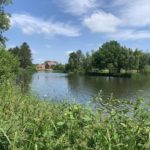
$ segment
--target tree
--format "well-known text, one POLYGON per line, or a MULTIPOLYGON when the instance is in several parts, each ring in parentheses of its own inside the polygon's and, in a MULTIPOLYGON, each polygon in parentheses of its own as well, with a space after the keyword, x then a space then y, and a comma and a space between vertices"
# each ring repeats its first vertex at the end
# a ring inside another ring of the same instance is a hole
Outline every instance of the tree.
POLYGON ((0 51, 0 79, 5 78, 9 78, 14 76, 12 75, 15 75, 18 70, 19 66, 19 62, 17 57, 13 57, 15 56, 11 54, 3 48, 1 46, 0 51))
POLYGON ((77 56, 75 52, 72 52, 69 57, 68 64, 68 70, 72 72, 76 71, 78 67, 78 61, 77 56))
POLYGON ((75 72, 83 72, 83 65, 84 55, 83 55, 81 50, 78 50, 78 51, 71 53, 69 57, 68 64, 67 69, 68 67, 68 71, 75 72))
POLYGON ((58 65, 52 66, 52 69, 55 71, 61 72, 65 72, 66 70, 65 69, 65 65, 61 64, 56 64, 58 65))
POLYGON ((92 68, 92 56, 88 53, 86 53, 86 57, 85 55, 83 62, 83 66, 85 73, 87 73, 91 72, 92 68))
POLYGON ((27 67, 32 65, 32 57, 31 50, 27 43, 25 42, 21 45, 20 49, 19 54, 20 67, 23 68, 27 68, 27 67))
POLYGON ((142 53, 142 55, 140 57, 139 66, 139 70, 142 71, 143 71, 146 65, 148 65, 149 59, 149 55, 146 53, 142 53))
POLYGON ((8 51, 10 52, 15 56, 19 57, 20 48, 18 47, 13 47, 15 48, 10 48, 8 51))
POLYGON ((122 69, 126 69, 127 67, 128 60, 129 58, 129 54, 128 50, 124 47, 123 47, 116 41, 109 41, 111 42, 107 42, 102 45, 102 47, 100 47, 98 51, 93 54, 93 62, 94 66, 98 67, 100 69, 107 69, 105 68, 109 69, 109 72, 115 72, 120 73, 121 68, 122 69))
POLYGON ((31 66, 32 64, 32 55, 31 50, 29 46, 25 41, 20 47, 10 48, 8 51, 13 54, 13 55, 18 57, 20 63, 20 67, 25 69, 26 68, 31 66))
POLYGON ((31 66, 32 64, 32 55, 31 50, 29 46, 25 41, 20 47, 10 48, 8 51, 14 55, 16 57, 18 57, 20 63, 20 67, 25 69, 26 68, 31 66))
POLYGON ((0 0, 0 46, 4 45, 6 40, 7 39, 3 36, 3 32, 4 32, 9 29, 10 24, 9 15, 9 14, 4 11, 4 6, 8 5, 11 1, 12 0, 0 0))

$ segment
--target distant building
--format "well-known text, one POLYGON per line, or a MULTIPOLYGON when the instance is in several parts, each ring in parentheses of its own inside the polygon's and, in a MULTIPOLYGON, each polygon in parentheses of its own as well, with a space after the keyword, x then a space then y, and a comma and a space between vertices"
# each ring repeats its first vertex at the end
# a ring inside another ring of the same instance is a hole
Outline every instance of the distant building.
POLYGON ((57 66, 55 65, 59 64, 55 61, 46 61, 45 63, 39 64, 36 65, 36 70, 39 71, 48 70, 52 70, 53 66, 57 66))
POLYGON ((43 70, 45 70, 45 64, 38 64, 36 67, 37 72, 38 71, 43 70))
POLYGON ((52 67, 57 65, 58 63, 55 61, 46 61, 45 64, 45 68, 48 69, 52 69, 52 67))

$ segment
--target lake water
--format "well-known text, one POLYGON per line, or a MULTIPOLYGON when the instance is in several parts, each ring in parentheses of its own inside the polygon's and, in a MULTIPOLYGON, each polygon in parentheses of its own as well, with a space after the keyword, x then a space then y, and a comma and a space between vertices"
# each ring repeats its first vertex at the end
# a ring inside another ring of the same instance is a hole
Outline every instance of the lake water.
POLYGON ((33 74, 32 79, 30 85, 31 90, 35 95, 41 97, 39 98, 44 98, 54 100, 68 100, 72 101, 76 100, 76 101, 84 104, 91 100, 95 95, 97 95, 100 90, 102 90, 104 99, 108 98, 112 92, 115 98, 130 99, 134 99, 139 96, 139 97, 143 97, 148 100, 150 93, 150 78, 147 74, 147 76, 143 75, 135 75, 131 78, 116 78, 110 77, 80 76, 68 76, 67 74, 57 73, 42 72, 38 72, 38 73, 33 74))

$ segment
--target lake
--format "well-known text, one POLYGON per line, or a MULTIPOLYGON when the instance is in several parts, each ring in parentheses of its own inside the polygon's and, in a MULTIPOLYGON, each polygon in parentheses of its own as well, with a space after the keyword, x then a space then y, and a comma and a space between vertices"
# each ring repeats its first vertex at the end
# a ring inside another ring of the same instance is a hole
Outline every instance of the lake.
POLYGON ((146 99, 146 101, 149 97, 150 89, 150 76, 146 75, 141 75, 137 74, 135 75, 131 78, 116 78, 112 77, 88 76, 68 76, 67 74, 59 73, 42 72, 38 72, 32 75, 32 79, 30 85, 31 90, 33 94, 41 98, 60 101, 65 100, 73 101, 75 100, 80 103, 84 104, 90 101, 93 97, 97 95, 100 90, 104 91, 103 92, 103 98, 106 99, 113 93, 114 98, 129 99, 134 99, 137 97, 142 97, 146 99))

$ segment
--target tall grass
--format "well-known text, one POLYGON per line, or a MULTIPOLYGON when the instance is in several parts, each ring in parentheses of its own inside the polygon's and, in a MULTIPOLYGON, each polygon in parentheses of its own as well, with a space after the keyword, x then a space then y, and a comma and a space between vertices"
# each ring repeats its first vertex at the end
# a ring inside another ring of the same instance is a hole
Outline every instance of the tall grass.
MULTIPOLYGON (((59 103, 53 103, 49 102, 41 101, 34 97, 30 95, 25 95, 21 93, 19 87, 14 87, 9 82, 4 84, 0 85, 0 150, 68 150, 150 150, 150 113, 148 107, 144 106, 138 101, 133 105, 125 105, 124 109, 118 109, 115 107, 111 107, 107 104, 101 105, 103 107, 93 111, 88 107, 84 107, 79 104, 59 103)), ((101 101, 101 97, 97 97, 96 100, 97 102, 101 101)))

